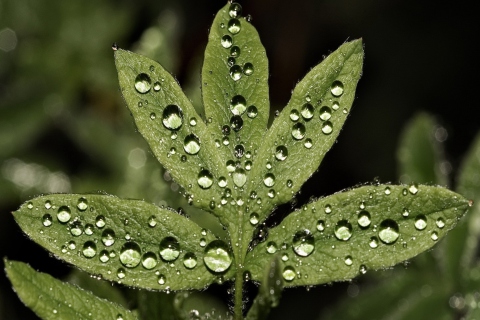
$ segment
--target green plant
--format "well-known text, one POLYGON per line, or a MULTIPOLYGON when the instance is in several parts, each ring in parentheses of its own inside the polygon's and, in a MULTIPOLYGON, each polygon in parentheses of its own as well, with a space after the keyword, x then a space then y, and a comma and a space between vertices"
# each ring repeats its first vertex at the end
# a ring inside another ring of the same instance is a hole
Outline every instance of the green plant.
MULTIPOLYGON (((263 222, 276 207, 291 200, 315 170, 335 141, 351 108, 357 83, 361 74, 363 55, 362 40, 355 40, 344 44, 308 73, 293 91, 291 100, 267 131, 269 112, 267 59, 257 33, 247 19, 241 17, 241 6, 234 2, 221 9, 213 22, 202 71, 202 89, 205 117, 199 115, 172 76, 157 63, 145 57, 114 47, 121 90, 139 131, 150 146, 152 152, 184 189, 190 204, 213 214, 227 231, 229 236, 222 238, 172 210, 137 200, 125 200, 102 194, 52 194, 32 199, 14 213, 16 221, 31 238, 60 258, 100 278, 139 288, 162 291, 200 290, 215 282, 233 281, 233 317, 243 319, 243 288, 245 280, 260 283, 259 293, 245 316, 249 319, 264 318, 271 307, 277 306, 283 287, 308 286, 350 279, 370 269, 384 268, 410 258, 430 248, 452 228, 467 209, 469 202, 461 196, 443 188, 412 183, 408 185, 366 185, 315 200, 290 214, 275 227, 267 229, 263 222)), ((148 302, 134 313, 119 305, 104 301, 69 284, 63 284, 18 262, 5 261, 7 273, 21 299, 42 318, 150 318, 156 305, 148 302)), ((179 294, 172 310, 180 318, 189 317, 178 308, 183 302, 179 294)))

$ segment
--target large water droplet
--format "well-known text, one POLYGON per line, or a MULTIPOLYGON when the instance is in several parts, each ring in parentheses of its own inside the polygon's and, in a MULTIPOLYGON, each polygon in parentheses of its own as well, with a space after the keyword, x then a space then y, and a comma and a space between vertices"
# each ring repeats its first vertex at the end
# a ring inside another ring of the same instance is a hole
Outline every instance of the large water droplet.
POLYGON ((227 245, 223 241, 219 240, 214 240, 205 248, 204 261, 205 264, 209 270, 215 273, 221 273, 226 271, 230 266, 232 262, 232 258, 230 254, 227 245))
POLYGON ((305 257, 309 255, 314 251, 315 247, 314 237, 313 236, 309 230, 303 230, 296 232, 293 238, 293 243, 292 247, 294 251, 297 255, 305 257))
POLYGON ((328 135, 332 133, 333 129, 333 124, 329 121, 325 121, 322 125, 322 129, 321 129, 324 134, 328 135))
POLYGON ((243 119, 238 115, 234 115, 230 120, 230 124, 232 128, 235 132, 238 132, 243 126, 243 119))
POLYGON ((229 16, 232 18, 237 18, 241 16, 242 10, 242 6, 238 3, 234 2, 230 5, 229 10, 229 16))
POLYGON ((49 214, 44 214, 42 218, 42 222, 45 227, 48 227, 52 225, 52 216, 49 214))
POLYGON ((141 261, 144 268, 150 270, 156 267, 156 266, 158 262, 156 254, 152 252, 146 252, 142 257, 141 261))
POLYGON ((329 120, 331 117, 331 109, 327 106, 325 106, 320 109, 320 119, 324 121, 329 120))
POLYGON ((247 177, 245 171, 241 168, 236 168, 232 176, 234 184, 238 187, 243 187, 245 184, 247 180, 247 177))
POLYGON ((301 123, 296 123, 292 128, 292 135, 294 139, 299 140, 303 139, 305 135, 306 130, 305 126, 301 123))
POLYGON ((58 210, 57 214, 57 218, 59 222, 63 223, 67 223, 71 218, 71 216, 70 209, 66 206, 61 206, 58 210))
POLYGON ((270 187, 272 187, 275 183, 275 176, 271 173, 267 173, 264 178, 263 183, 264 181, 265 186, 270 187))
POLYGON ((180 128, 182 126, 183 122, 183 113, 181 109, 181 108, 176 105, 169 105, 164 109, 163 113, 162 120, 164 126, 168 129, 172 130, 176 130, 180 128))
POLYGON ((123 245, 123 246, 120 252, 119 258, 121 263, 126 267, 131 268, 133 268, 140 264, 141 258, 141 250, 138 244, 134 242, 128 242, 123 245))
POLYGON ((245 98, 241 95, 237 95, 233 97, 230 102, 230 108, 231 112, 235 115, 242 115, 246 110, 246 102, 245 98))
POLYGON ((342 95, 344 91, 344 87, 342 82, 337 80, 338 81, 334 81, 331 86, 331 92, 333 96, 338 97, 342 95))
POLYGON ((95 243, 92 241, 89 241, 85 242, 83 247, 82 250, 83 255, 87 258, 92 258, 96 255, 96 251, 97 249, 95 243))
POLYGON ((381 241, 387 244, 391 244, 395 242, 399 237, 399 229, 398 225, 395 221, 390 219, 385 219, 387 220, 382 221, 380 225, 379 233, 378 234, 381 241))
POLYGON ((306 120, 310 120, 314 115, 314 107, 309 103, 305 103, 302 108, 301 110, 301 114, 304 119, 306 120))
POLYGON ((418 230, 424 230, 427 226, 427 219, 425 215, 418 215, 415 219, 415 228, 418 230))
POLYGON ((352 227, 350 223, 346 220, 339 220, 336 225, 334 232, 337 239, 344 241, 345 241, 349 240, 352 235, 352 227))
POLYGON ((234 81, 237 81, 241 79, 242 75, 242 69, 239 65, 235 65, 230 68, 229 73, 231 77, 234 81))
POLYGON ((285 146, 281 145, 283 146, 278 146, 276 149, 275 155, 276 159, 280 161, 284 161, 287 158, 288 154, 288 150, 285 146))
POLYGON ((247 63, 244 64, 243 69, 244 74, 248 76, 252 75, 254 71, 254 68, 252 63, 247 62, 247 63))
POLYGON ((243 145, 236 145, 234 148, 234 156, 239 159, 243 157, 245 152, 245 149, 243 145))
POLYGON ((190 134, 186 136, 184 140, 184 148, 185 152, 192 155, 197 154, 200 150, 200 142, 198 137, 194 134, 190 134))
POLYGON ((115 242, 115 232, 111 229, 105 229, 102 233, 101 239, 104 245, 108 247, 113 245, 115 242))
POLYGON ((288 267, 285 267, 282 273, 283 279, 289 282, 295 279, 296 273, 294 268, 290 266, 286 266, 288 267))
POLYGON ((225 48, 230 48, 232 46, 233 42, 232 37, 228 35, 224 35, 221 39, 221 45, 225 48))
POLYGON ((358 215, 358 223, 361 227, 365 228, 369 226, 371 222, 371 218, 369 212, 365 211, 361 211, 358 215))
POLYGON ((177 240, 173 237, 166 237, 161 241, 160 246, 160 255, 163 260, 168 261, 175 261, 178 257, 180 254, 180 246, 177 240))
POLYGON ((146 74, 144 73, 140 73, 135 79, 135 88, 138 92, 143 94, 149 92, 151 88, 151 81, 150 77, 146 74))
POLYGON ((199 186, 203 189, 207 189, 211 187, 213 183, 213 175, 207 170, 201 170, 198 176, 197 182, 199 186))
POLYGON ((77 203, 77 206, 78 210, 83 211, 87 210, 88 206, 88 204, 87 200, 83 197, 79 198, 79 199, 77 203))
POLYGON ((196 267, 197 263, 197 258, 195 254, 193 253, 186 253, 184 257, 183 263, 186 268, 188 269, 192 269, 196 267))
POLYGON ((258 115, 258 111, 256 107, 257 106, 252 105, 248 107, 247 112, 247 116, 252 119, 254 118, 258 115))
POLYGON ((228 23, 227 29, 230 33, 235 34, 239 33, 241 29, 241 25, 239 20, 234 18, 232 19, 230 19, 228 23))

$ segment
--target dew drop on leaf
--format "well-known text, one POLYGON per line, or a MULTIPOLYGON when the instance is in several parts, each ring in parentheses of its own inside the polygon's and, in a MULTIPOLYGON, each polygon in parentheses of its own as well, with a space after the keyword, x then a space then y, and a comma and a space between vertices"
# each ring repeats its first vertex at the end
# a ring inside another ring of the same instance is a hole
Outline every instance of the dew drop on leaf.
POLYGON ((248 62, 244 64, 243 69, 243 73, 248 76, 252 75, 254 71, 254 68, 252 63, 251 63, 248 62))
POLYGON ((191 117, 189 122, 190 126, 195 127, 197 124, 197 119, 195 117, 191 117))
POLYGON ((238 65, 234 65, 230 68, 229 73, 230 75, 233 80, 236 81, 240 80, 242 76, 242 68, 238 65))
POLYGON ((30 202, 27 204, 27 208, 31 210, 32 208, 33 210, 33 204, 34 203, 30 202))
POLYGON ((333 96, 338 97, 342 95, 344 91, 344 87, 342 82, 337 80, 338 81, 334 81, 331 86, 331 92, 333 96))
POLYGON ((320 119, 324 121, 329 120, 331 117, 331 109, 327 106, 325 106, 320 109, 320 119))
POLYGON ((125 278, 126 274, 125 275, 125 270, 123 268, 119 268, 117 271, 117 276, 120 280, 121 279, 125 278))
POLYGON ((327 204, 326 206, 325 204, 325 208, 324 210, 326 214, 330 214, 332 212, 332 208, 331 205, 327 204))
POLYGON ((352 235, 352 227, 350 223, 346 220, 342 220, 338 221, 335 227, 334 233, 337 239, 344 241, 345 241, 349 240, 352 235))
POLYGON ((187 269, 192 269, 196 267, 197 263, 197 258, 195 254, 193 253, 186 253, 184 257, 183 264, 187 269))
POLYGON ((146 74, 144 73, 140 73, 135 79, 135 88, 139 93, 143 94, 149 92, 151 88, 151 81, 150 77, 146 74))
POLYGON ((231 19, 230 19, 227 26, 227 30, 231 33, 234 34, 238 34, 241 30, 241 25, 239 20, 234 18, 233 18, 231 19))
POLYGON ((431 238, 433 241, 437 241, 439 237, 438 238, 438 233, 435 231, 434 230, 431 234, 431 238))
POLYGON ((293 181, 289 179, 290 180, 287 180, 286 184, 288 188, 292 188, 293 184, 293 181))
POLYGON ((310 120, 314 115, 314 107, 309 103, 305 103, 302 108, 301 110, 301 114, 304 119, 306 120, 310 120))
POLYGON ((300 116, 298 110, 294 109, 290 112, 290 119, 295 122, 299 120, 300 116))
POLYGON ((227 60, 227 64, 228 62, 229 66, 233 66, 236 63, 235 58, 239 56, 240 56, 241 51, 239 47, 238 46, 234 46, 230 49, 230 53, 231 57, 227 60))
POLYGON ((440 217, 440 218, 437 219, 436 222, 437 227, 441 229, 444 228, 445 224, 445 220, 444 219, 440 217))
POLYGON ((254 118, 258 115, 258 111, 256 107, 257 106, 252 105, 248 107, 247 112, 247 116, 252 119, 254 118))
POLYGON ((408 189, 411 194, 413 195, 417 194, 418 190, 418 185, 414 183, 415 184, 411 184, 408 189))
POLYGON ((245 149, 243 145, 236 145, 234 148, 234 156, 237 158, 242 158, 245 152, 245 149))
POLYGON ((141 260, 141 250, 138 244, 134 242, 126 242, 121 249, 119 256, 120 261, 125 267, 129 268, 133 268, 139 265, 139 264, 141 260))
POLYGON ((88 206, 88 204, 87 200, 83 197, 81 197, 78 201, 77 206, 78 210, 83 211, 87 210, 88 206))
POLYGON ((222 178, 221 176, 218 180, 218 186, 222 188, 225 188, 227 186, 227 182, 226 178, 222 176, 222 178))
POLYGON ((353 264, 353 258, 350 256, 346 256, 344 261, 345 265, 350 266, 353 264))
POLYGON ((101 239, 103 244, 108 247, 113 245, 115 242, 115 232, 111 229, 105 229, 102 233, 101 239))
POLYGON ((272 242, 268 242, 266 248, 267 252, 271 254, 275 253, 277 250, 277 246, 275 242, 271 241, 272 242))
POLYGON ((236 95, 231 99, 230 104, 230 108, 231 112, 235 115, 242 115, 246 110, 246 102, 245 98, 241 95, 236 95))
POLYGON ((324 134, 328 135, 332 133, 333 131, 333 124, 329 121, 325 121, 322 125, 322 129, 321 129, 324 134))
POLYGON ((44 206, 46 210, 47 208, 47 210, 51 208, 52 207, 51 202, 50 200, 46 200, 44 206))
POLYGON ((180 246, 176 238, 172 237, 165 237, 160 243, 160 254, 161 258, 165 261, 175 261, 178 257, 180 254, 180 246))
POLYGON ((293 238, 292 248, 297 255, 305 257, 309 255, 314 251, 315 247, 314 237, 313 237, 312 233, 308 230, 302 230, 297 232, 296 232, 293 238))
POLYGON ((156 81, 158 82, 155 82, 153 87, 154 91, 158 92, 159 90, 160 92, 161 87, 160 82, 156 81))
POLYGON ((74 236, 79 236, 83 233, 82 226, 80 222, 81 221, 74 221, 70 226, 70 233, 74 236))
POLYGON ((156 115, 153 111, 151 114, 150 112, 150 118, 151 120, 155 120, 156 119, 156 115))
POLYGON ((201 238, 199 244, 201 247, 205 247, 206 245, 206 240, 203 238, 201 238))
POLYGON ((287 158, 288 154, 288 150, 285 146, 281 145, 276 148, 275 156, 277 160, 282 161, 283 161, 287 158))
POLYGON ((164 285, 166 282, 166 277, 162 274, 158 276, 158 282, 160 285, 164 285))
POLYGON ((203 189, 207 189, 211 187, 213 183, 213 177, 211 173, 207 170, 201 170, 198 175, 197 184, 203 189))
POLYGON ((154 227, 157 225, 157 221, 155 216, 153 215, 149 217, 148 222, 149 227, 153 228, 154 227))
POLYGON ((303 139, 305 135, 306 130, 304 125, 301 123, 295 123, 297 124, 293 125, 291 134, 294 139, 299 140, 303 139))
POLYGON ((156 254, 152 252, 148 252, 143 255, 141 260, 142 264, 143 267, 148 270, 155 268, 158 262, 156 254))
POLYGON ((282 273, 283 279, 289 282, 295 279, 296 273, 294 268, 290 266, 286 266, 288 267, 285 267, 282 273))
POLYGON ((377 248, 378 246, 378 238, 374 236, 370 238, 369 245, 372 248, 377 248))
POLYGON ((234 184, 238 187, 243 187, 245 184, 247 180, 247 177, 245 171, 241 168, 236 168, 232 176, 234 184))
POLYGON ((365 274, 367 271, 367 267, 365 265, 361 265, 359 268, 359 271, 361 274, 365 274))
POLYGON ((390 187, 386 187, 384 191, 384 192, 386 195, 390 195, 391 194, 391 190, 390 187))
POLYGON ((402 211, 402 216, 406 218, 407 217, 408 217, 410 212, 409 212, 408 208, 404 208, 403 213, 402 211))
POLYGON ((237 132, 242 129, 243 125, 243 119, 238 115, 234 115, 230 120, 230 124, 232 128, 235 132, 237 132))
POLYGON ((304 146, 305 148, 310 149, 313 145, 313 143, 311 139, 309 138, 308 137, 305 141, 304 146))
POLYGON ((225 48, 229 48, 233 45, 233 41, 231 36, 227 35, 224 35, 221 39, 221 45, 225 48))
POLYGON ((385 219, 387 220, 382 221, 379 228, 379 231, 378 235, 381 241, 387 244, 391 244, 395 242, 398 239, 399 235, 399 229, 398 225, 395 221, 390 219, 385 219))
POLYGON ((418 230, 424 230, 426 228, 427 224, 427 219, 425 215, 418 215, 415 219, 415 228, 418 230))
POLYGON ((265 186, 270 187, 272 187, 275 183, 275 176, 271 173, 267 173, 264 178, 263 183, 264 181, 265 186))
POLYGON ((48 227, 52 225, 52 216, 49 214, 44 214, 42 218, 42 224, 46 227, 48 227))
POLYGON ((103 263, 105 263, 109 261, 110 259, 109 254, 107 250, 102 250, 99 254, 99 260, 103 263))
POLYGON ((181 109, 176 105, 169 105, 164 109, 163 113, 162 118, 163 125, 168 129, 172 130, 176 130, 180 128, 182 126, 183 122, 183 113, 181 109))
POLYGON ((317 227, 316 227, 318 231, 323 232, 325 228, 325 222, 322 220, 318 220, 317 223, 317 227))
POLYGON ((284 253, 286 254, 283 254, 281 259, 285 262, 289 260, 288 254, 284 253))
POLYGON ((71 218, 71 216, 70 209, 66 206, 61 206, 58 210, 57 214, 57 218, 59 222, 63 223, 67 223, 71 218))
POLYGON ((252 213, 249 220, 252 225, 257 225, 259 221, 259 217, 257 213, 252 213))
POLYGON ((190 134, 186 136, 184 140, 184 148, 185 152, 191 155, 193 155, 197 154, 200 150, 200 142, 198 137, 194 134, 190 134))
POLYGON ((240 17, 242 13, 242 9, 241 5, 235 2, 234 2, 230 5, 229 10, 229 16, 232 18, 236 18, 240 17))
POLYGON ((204 260, 205 264, 209 270, 215 273, 222 273, 226 271, 230 266, 232 262, 232 258, 229 252, 227 245, 223 241, 219 240, 215 240, 210 242, 205 249, 204 260))
POLYGON ((332 109, 336 111, 337 110, 338 110, 340 106, 338 102, 336 101, 335 100, 332 104, 332 109))
POLYGON ((85 241, 82 251, 83 255, 87 258, 92 258, 96 255, 96 251, 97 249, 95 243, 92 241, 87 241, 86 243, 85 241))
POLYGON ((358 222, 359 226, 365 228, 369 226, 371 222, 371 220, 370 213, 367 211, 361 211, 358 215, 358 222))

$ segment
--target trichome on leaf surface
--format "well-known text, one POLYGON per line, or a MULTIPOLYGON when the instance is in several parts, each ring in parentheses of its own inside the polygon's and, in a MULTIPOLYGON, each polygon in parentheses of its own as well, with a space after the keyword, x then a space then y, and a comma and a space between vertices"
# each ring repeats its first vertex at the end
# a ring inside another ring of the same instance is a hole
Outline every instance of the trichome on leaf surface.
MULTIPOLYGON (((59 258, 101 278, 137 288, 162 291, 200 290, 215 282, 233 281, 233 318, 265 318, 270 308, 277 306, 283 287, 308 286, 350 279, 371 269, 388 267, 412 257, 430 248, 452 228, 467 209, 469 202, 460 195, 441 187, 418 185, 367 185, 315 200, 293 212, 277 225, 268 230, 262 224, 276 207, 291 200, 316 169, 334 143, 350 111, 362 69, 363 49, 361 40, 346 42, 314 68, 297 84, 287 105, 268 128, 269 109, 268 66, 265 50, 254 27, 244 16, 240 4, 230 2, 218 12, 211 28, 202 71, 203 116, 197 112, 172 75, 159 64, 146 57, 114 47, 121 91, 137 127, 158 160, 182 187, 190 204, 213 214, 227 231, 229 239, 223 239, 174 211, 138 200, 126 200, 103 194, 51 194, 31 199, 14 212, 15 219, 28 236, 59 258), (243 286, 246 280, 260 284, 260 290, 250 310, 244 310, 243 286), (262 241, 252 241, 253 236, 259 234, 262 241)), ((84 319, 94 319, 109 314, 122 318, 137 318, 136 314, 104 300, 92 298, 78 288, 60 284, 46 275, 33 271, 22 263, 6 261, 7 273, 22 301, 44 319, 63 318, 72 313, 84 319), (81 298, 96 303, 74 304, 75 290, 81 298), (43 289, 48 285, 58 287, 53 293, 43 289), (28 284, 45 283, 31 288, 28 284)))

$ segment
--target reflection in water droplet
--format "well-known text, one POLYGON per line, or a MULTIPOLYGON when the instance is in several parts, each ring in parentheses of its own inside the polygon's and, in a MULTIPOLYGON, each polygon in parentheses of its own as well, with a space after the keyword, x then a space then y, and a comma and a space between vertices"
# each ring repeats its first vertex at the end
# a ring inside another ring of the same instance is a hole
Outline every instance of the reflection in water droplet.
POLYGON ((444 228, 445 224, 445 220, 444 219, 440 217, 440 218, 437 219, 436 222, 437 227, 441 229, 444 228))
POLYGON ((42 218, 42 222, 45 227, 48 227, 52 225, 52 216, 49 214, 44 214, 42 218))
POLYGON ((242 10, 242 6, 239 4, 235 2, 234 2, 230 5, 229 10, 229 16, 232 18, 237 18, 241 16, 242 10))
POLYGON ((254 225, 258 224, 259 220, 259 217, 257 213, 252 213, 250 216, 250 220, 249 220, 252 225, 254 225))
POLYGON ((239 65, 235 65, 230 68, 229 73, 231 77, 234 81, 237 81, 241 79, 242 75, 242 69, 239 65))
POLYGON ((271 254, 275 253, 277 250, 277 246, 275 242, 271 241, 272 242, 268 242, 266 248, 267 252, 271 254))
POLYGON ((200 150, 200 142, 198 137, 194 134, 190 134, 186 136, 184 140, 184 148, 185 152, 192 155, 197 154, 200 150))
POLYGON ((248 76, 252 75, 254 71, 254 68, 252 63, 245 63, 243 69, 244 74, 248 76))
POLYGON ((144 268, 150 270, 156 267, 156 266, 158 262, 156 254, 152 252, 146 252, 142 257, 141 261, 144 268))
POLYGON ((173 237, 166 237, 161 241, 160 246, 160 255, 163 260, 168 261, 175 261, 178 257, 180 254, 180 246, 177 240, 173 237))
POLYGON ((382 221, 380 225, 379 232, 378 234, 381 241, 387 244, 391 244, 395 242, 398 239, 399 235, 399 229, 398 225, 395 221, 390 219, 385 219, 387 220, 382 221))
POLYGON ((299 112, 297 111, 299 110, 293 109, 290 113, 290 119, 295 122, 299 120, 300 116, 299 112))
POLYGON ((221 39, 221 45, 225 48, 230 48, 232 46, 233 42, 232 37, 228 35, 224 35, 221 39))
POLYGON ((378 246, 378 238, 374 236, 370 238, 369 245, 372 248, 377 248, 378 246))
POLYGON ((230 254, 227 245, 223 241, 219 240, 211 241, 205 249, 204 262, 209 270, 215 273, 221 273, 226 271, 230 266, 232 262, 232 258, 230 254))
POLYGON ((144 73, 140 73, 135 79, 135 88, 138 92, 143 94, 149 92, 151 88, 151 81, 150 77, 146 74, 144 73))
POLYGON ((275 176, 271 173, 267 173, 265 176, 263 181, 264 181, 265 186, 270 187, 272 187, 275 183, 275 176))
POLYGON ((196 267, 197 263, 197 258, 195 254, 193 253, 186 253, 184 257, 183 263, 186 268, 188 269, 192 269, 196 267))
POLYGON ((424 230, 427 226, 427 219, 425 215, 418 215, 415 219, 415 228, 418 230, 424 230))
POLYGON ((58 221, 62 223, 66 223, 71 219, 71 215, 70 210, 67 206, 61 206, 58 211, 57 213, 57 217, 58 221))
POLYGON ((88 204, 87 200, 83 197, 82 197, 78 200, 77 207, 80 211, 84 211, 88 208, 88 204))
POLYGON ((361 227, 365 228, 369 226, 371 222, 370 216, 369 212, 365 211, 361 211, 358 215, 358 223, 361 227))
POLYGON ((198 175, 197 184, 203 189, 207 189, 211 187, 213 183, 213 175, 207 170, 202 170, 198 175))
POLYGON ((176 130, 178 129, 182 126, 183 122, 183 113, 181 109, 176 105, 169 105, 164 109, 163 113, 162 118, 163 125, 168 129, 172 130, 176 130))
POLYGON ((242 115, 246 110, 246 102, 245 98, 241 95, 237 95, 233 97, 230 102, 230 108, 231 112, 235 115, 242 115))
POLYGON ((329 121, 325 121, 322 125, 322 129, 321 129, 323 133, 327 135, 332 133, 333 131, 333 124, 329 121))
POLYGON ((304 104, 301 110, 301 114, 304 119, 307 120, 311 119, 313 117, 314 113, 314 107, 309 103, 305 103, 307 104, 304 104))
POLYGON ((120 252, 119 258, 121 263, 126 267, 131 268, 133 268, 140 264, 141 258, 141 250, 138 244, 134 242, 128 242, 123 245, 123 246, 120 252))
POLYGON ((329 120, 331 117, 331 109, 327 106, 325 106, 320 109, 320 119, 324 121, 329 120))
POLYGON ((314 251, 315 247, 314 238, 312 234, 309 230, 303 230, 296 232, 293 238, 292 248, 297 255, 305 257, 309 255, 314 251))
POLYGON ((101 239, 104 245, 108 247, 108 246, 112 246, 115 242, 115 232, 111 229, 106 229, 102 232, 102 236, 101 239))
POLYGON ((340 240, 345 241, 349 240, 352 235, 352 227, 350 223, 346 220, 341 220, 339 221, 338 221, 335 227, 335 231, 334 231, 336 238, 340 240))
POLYGON ((282 273, 283 279, 289 282, 293 280, 294 280, 296 274, 295 273, 295 269, 293 267, 289 266, 285 267, 282 273))
POLYGON ((338 81, 334 81, 331 86, 331 92, 333 96, 338 97, 342 95, 344 91, 344 87, 342 82, 337 80, 338 81))
POLYGON ((245 171, 241 168, 236 168, 232 176, 234 184, 238 187, 243 187, 245 184, 247 180, 247 177, 245 171))
POLYGON ((230 19, 230 21, 228 23, 227 29, 230 33, 235 34, 239 33, 241 29, 241 25, 239 20, 234 18, 232 19, 230 19))
POLYGON ((96 248, 97 250, 95 243, 92 241, 87 241, 86 243, 85 241, 82 251, 83 255, 87 258, 93 258, 96 254, 96 248))
POLYGON ((301 123, 296 123, 292 128, 292 135, 296 140, 300 140, 304 138, 306 130, 304 125, 301 123))

